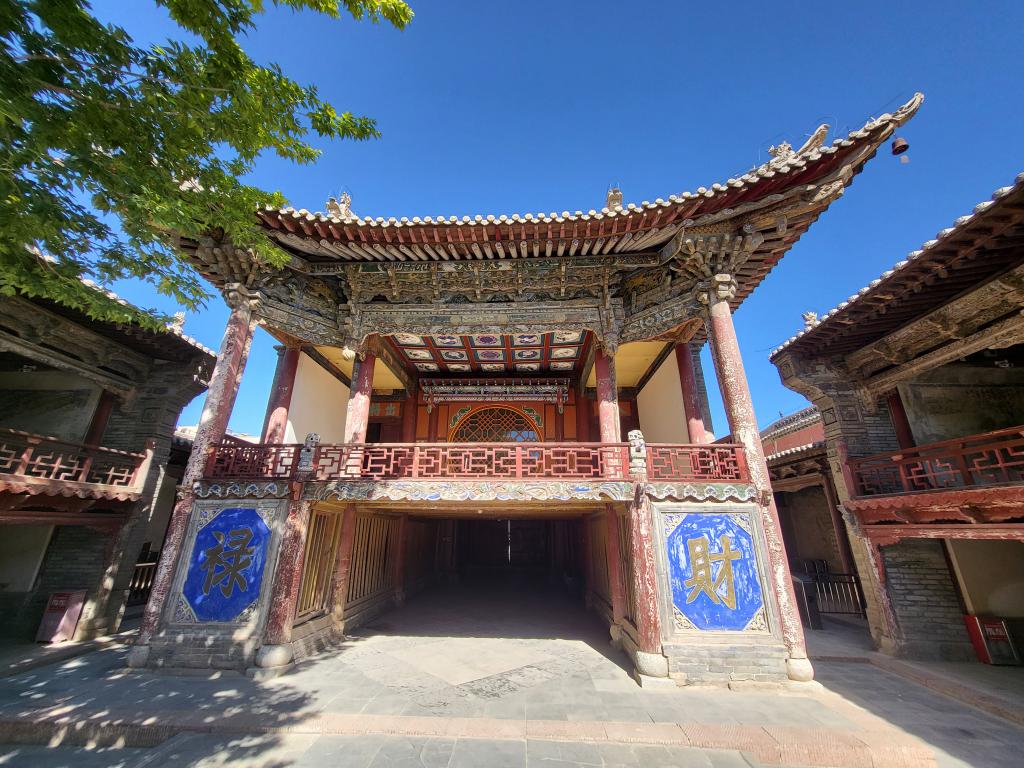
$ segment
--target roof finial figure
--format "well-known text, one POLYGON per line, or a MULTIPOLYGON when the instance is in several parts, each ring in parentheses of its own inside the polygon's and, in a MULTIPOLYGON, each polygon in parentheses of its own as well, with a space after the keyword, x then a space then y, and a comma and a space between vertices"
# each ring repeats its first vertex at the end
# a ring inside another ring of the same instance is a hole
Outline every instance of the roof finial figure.
POLYGON ((794 154, 792 146, 789 142, 785 141, 771 147, 767 150, 774 160, 785 160, 794 154))
POLYGON ((167 324, 168 328, 178 332, 183 331, 186 317, 185 312, 178 312, 173 315, 172 321, 167 324))
POLYGON ((338 198, 330 197, 327 203, 327 211, 329 215, 344 218, 349 218, 353 216, 351 209, 351 195, 347 192, 343 192, 338 198))
POLYGON ((623 201, 623 195, 619 187, 615 186, 608 189, 606 199, 606 203, 605 207, 610 210, 614 210, 622 207, 623 201))
POLYGON ((811 311, 807 311, 802 314, 805 329, 809 329, 818 324, 818 316, 816 312, 811 311))

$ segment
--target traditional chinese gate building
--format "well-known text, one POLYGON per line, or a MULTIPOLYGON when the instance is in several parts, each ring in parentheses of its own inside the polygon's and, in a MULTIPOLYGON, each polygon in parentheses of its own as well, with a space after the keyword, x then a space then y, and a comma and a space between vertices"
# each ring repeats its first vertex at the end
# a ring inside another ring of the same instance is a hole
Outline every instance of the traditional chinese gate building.
POLYGON ((1007 621, 1009 634, 1024 645, 1024 341, 1024 178, 1023 174, 873 282, 820 319, 806 316, 807 328, 771 354, 786 386, 810 398, 821 414, 831 480, 851 534, 853 558, 864 584, 871 633, 881 650, 912 657, 959 659, 974 658, 964 617, 996 617, 1007 621))
POLYGON ((541 568, 582 583, 587 600, 645 676, 686 680, 811 678, 764 459, 731 314, 920 104, 919 98, 826 146, 824 126, 798 151, 782 144, 767 163, 738 178, 664 200, 625 205, 615 189, 601 212, 386 220, 355 217, 345 201, 330 201, 326 215, 290 209, 261 211, 258 219, 268 238, 292 257, 288 267, 271 269, 224 241, 181 242, 202 273, 221 290, 233 311, 132 664, 279 668, 413 594, 424 583, 507 565, 541 568), (283 345, 261 445, 245 446, 222 441, 255 325, 263 324, 283 345), (698 350, 709 343, 735 444, 712 444, 698 350))

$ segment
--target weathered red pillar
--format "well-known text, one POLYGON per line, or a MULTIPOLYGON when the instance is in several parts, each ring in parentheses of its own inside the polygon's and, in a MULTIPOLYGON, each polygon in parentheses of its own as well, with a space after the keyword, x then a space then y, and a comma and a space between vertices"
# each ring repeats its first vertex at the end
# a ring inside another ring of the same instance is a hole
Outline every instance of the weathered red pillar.
POLYGON ((286 346, 280 353, 268 406, 261 443, 281 443, 285 441, 290 406, 301 350, 294 346, 286 346))
POLYGON ((911 426, 903 402, 898 390, 893 390, 886 397, 899 448, 905 449, 914 447, 915 443, 911 426))
POLYGON ((351 572, 351 566, 357 520, 356 511, 354 505, 348 505, 342 514, 341 528, 332 583, 332 596, 334 623, 339 626, 343 620, 351 572))
POLYGON ((666 656, 662 653, 661 630, 658 595, 658 586, 651 507, 649 498, 646 492, 647 470, 647 451, 641 432, 630 433, 629 460, 629 472, 634 484, 633 498, 628 511, 630 522, 630 561, 632 573, 632 589, 635 614, 632 619, 637 631, 637 652, 634 658, 637 670, 642 676, 657 677, 667 677, 669 673, 666 656))
POLYGON ((233 307, 227 323, 217 362, 210 381, 202 413, 193 442, 193 447, 182 478, 180 495, 169 522, 159 563, 155 574, 150 597, 145 609, 139 635, 127 661, 130 666, 145 666, 149 652, 148 643, 156 629, 171 585, 174 570, 178 562, 194 499, 193 485, 202 477, 210 448, 224 437, 248 355, 256 323, 253 313, 251 300, 246 296, 234 293, 228 300, 233 307))
POLYGON ((690 443, 703 444, 711 441, 706 433, 696 379, 692 353, 690 344, 675 344, 675 353, 679 374, 688 433, 690 443))
POLYGON ((371 353, 367 352, 362 360, 357 359, 355 363, 347 411, 344 434, 344 443, 365 443, 372 392, 372 386, 376 357, 371 353))
POLYGON ((312 502, 293 498, 289 503, 288 513, 281 542, 269 605, 267 622, 262 644, 256 658, 256 665, 260 667, 278 667, 291 663, 293 652, 289 645, 291 638, 304 565, 306 537, 312 502))
POLYGON ((94 414, 82 443, 87 446, 99 446, 109 420, 116 399, 114 394, 107 390, 102 390, 94 414))
POLYGON ((606 546, 607 568, 609 583, 609 597, 611 604, 613 619, 613 625, 611 629, 612 638, 617 644, 621 633, 621 626, 626 616, 626 593, 625 576, 622 572, 621 563, 621 544, 619 532, 618 516, 612 505, 606 505, 605 515, 606 527, 606 546))
POLYGON ((769 475, 728 300, 735 293, 735 284, 730 276, 716 274, 715 283, 709 291, 709 331, 717 376, 733 438, 743 446, 752 482, 759 492, 761 515, 766 547, 766 558, 781 625, 783 639, 788 651, 787 668, 790 678, 796 680, 811 680, 814 671, 807 658, 802 627, 799 617, 779 520, 771 488, 769 475))
POLYGON ((603 350, 597 350, 594 363, 595 369, 600 435, 600 441, 604 443, 616 443, 621 442, 621 433, 620 418, 615 377, 614 360, 606 355, 603 350))
POLYGON ((577 442, 590 442, 590 403, 581 387, 576 393, 576 436, 577 442))
POLYGON ((414 443, 416 440, 416 427, 418 404, 418 388, 416 384, 412 384, 405 400, 402 405, 401 440, 404 443, 414 443))

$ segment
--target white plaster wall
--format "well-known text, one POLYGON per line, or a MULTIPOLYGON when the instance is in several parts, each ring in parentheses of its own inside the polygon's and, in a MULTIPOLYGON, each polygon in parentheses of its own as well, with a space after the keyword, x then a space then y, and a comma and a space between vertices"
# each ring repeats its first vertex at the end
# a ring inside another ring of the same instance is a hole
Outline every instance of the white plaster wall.
POLYGON ((285 438, 286 442, 302 443, 309 432, 316 432, 324 443, 341 443, 343 439, 349 392, 348 388, 304 353, 300 355, 289 411, 289 418, 285 438))
POLYGON ((4 532, 0 540, 0 591, 17 592, 27 592, 31 591, 51 537, 54 527, 45 525, 4 525, 4 532))
POLYGON ((640 428, 647 442, 654 443, 690 443, 688 434, 677 362, 674 353, 669 354, 655 373, 648 381, 637 396, 637 403, 640 428))
POLYGON ((952 556, 968 608, 976 615, 986 615, 1009 618, 1024 618, 1024 542, 1017 541, 979 540, 948 540, 952 556))

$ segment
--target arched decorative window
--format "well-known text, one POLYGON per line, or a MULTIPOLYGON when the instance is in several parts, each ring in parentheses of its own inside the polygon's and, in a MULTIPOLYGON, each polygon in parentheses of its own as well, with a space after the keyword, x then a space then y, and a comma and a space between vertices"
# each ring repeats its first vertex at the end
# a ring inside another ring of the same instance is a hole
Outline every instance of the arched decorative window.
POLYGON ((481 408, 466 415, 452 430, 449 436, 449 442, 537 442, 542 439, 538 425, 524 413, 509 407, 494 406, 481 408))

